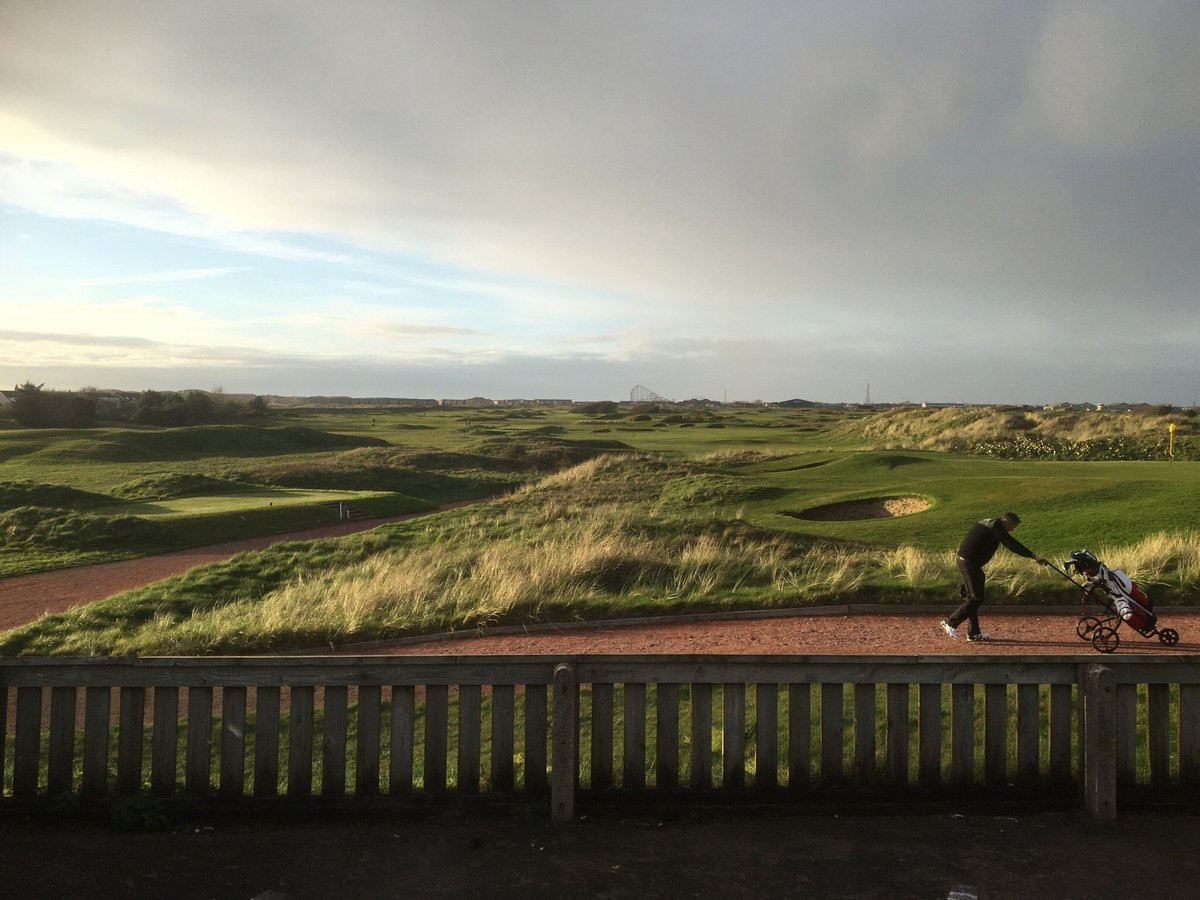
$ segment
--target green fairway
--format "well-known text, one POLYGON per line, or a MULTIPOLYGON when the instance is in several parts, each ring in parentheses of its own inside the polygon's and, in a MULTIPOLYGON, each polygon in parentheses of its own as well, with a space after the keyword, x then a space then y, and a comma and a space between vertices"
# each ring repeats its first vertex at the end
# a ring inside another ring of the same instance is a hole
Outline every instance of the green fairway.
POLYGON ((177 498, 154 501, 137 501, 95 508, 91 512, 102 515, 133 515, 149 518, 182 518, 275 508, 318 505, 335 505, 341 503, 350 506, 388 496, 380 492, 359 493, 331 491, 276 489, 272 490, 252 490, 226 495, 177 498))
POLYGON ((891 546, 901 542, 932 549, 954 544, 970 521, 1012 509, 1023 515, 1022 541, 1033 547, 1062 548, 1079 545, 1131 543, 1158 532, 1200 530, 1200 472, 1194 464, 1116 462, 1104 463, 1027 462, 957 457, 931 453, 878 451, 835 456, 793 457, 745 467, 746 476, 775 489, 775 494, 747 509, 747 518, 755 524, 891 546), (822 504, 884 495, 925 497, 931 504, 927 511, 911 516, 843 522, 811 522, 788 515, 822 504))

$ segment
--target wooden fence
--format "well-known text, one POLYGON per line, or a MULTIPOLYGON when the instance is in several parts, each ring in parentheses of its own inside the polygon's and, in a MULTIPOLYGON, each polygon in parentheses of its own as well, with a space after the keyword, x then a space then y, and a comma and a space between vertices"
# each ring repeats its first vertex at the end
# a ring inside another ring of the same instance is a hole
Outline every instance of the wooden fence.
POLYGON ((443 657, 53 658, 0 660, 1 806, 37 805, 69 794, 87 800, 148 796, 245 803, 268 798, 347 802, 482 794, 545 797, 556 821, 573 818, 577 799, 700 793, 714 802, 740 797, 814 800, 1078 797, 1098 820, 1115 817, 1117 799, 1200 801, 1200 656, 1088 657, 831 657, 715 656, 443 657))

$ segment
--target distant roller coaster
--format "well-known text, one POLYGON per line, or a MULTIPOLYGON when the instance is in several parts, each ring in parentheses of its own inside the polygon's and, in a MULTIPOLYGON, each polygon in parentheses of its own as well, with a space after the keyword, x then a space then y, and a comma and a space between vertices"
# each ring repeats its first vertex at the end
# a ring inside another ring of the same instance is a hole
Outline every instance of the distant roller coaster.
POLYGON ((671 402, 670 400, 649 389, 642 385, 638 384, 631 389, 630 396, 631 402, 671 402))

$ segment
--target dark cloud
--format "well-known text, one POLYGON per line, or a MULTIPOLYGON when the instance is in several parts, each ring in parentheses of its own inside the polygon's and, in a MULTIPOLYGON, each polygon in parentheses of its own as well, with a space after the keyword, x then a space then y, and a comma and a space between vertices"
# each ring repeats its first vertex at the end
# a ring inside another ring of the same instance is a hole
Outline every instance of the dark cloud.
MULTIPOLYGON (((354 5, 245 3, 222 10, 183 0, 153 5, 99 1, 75 7, 15 0, 0 11, 0 107, 120 177, 239 227, 312 232, 438 258, 443 263, 582 286, 595 296, 635 297, 698 344, 664 354, 664 376, 674 394, 701 392, 685 361, 705 358, 708 373, 752 364, 766 395, 803 394, 802 386, 777 391, 787 364, 738 351, 726 339, 733 321, 752 347, 787 334, 806 344, 806 323, 838 322, 834 331, 816 329, 808 360, 842 349, 810 382, 829 393, 870 379, 869 366, 925 397, 950 384, 983 399, 997 385, 1033 398, 1051 378, 1074 379, 1054 358, 1084 341, 1105 361, 1092 383, 1109 397, 1128 396, 1117 373, 1157 372, 1140 387, 1170 395, 1197 370, 1164 335, 1200 332, 1194 294, 1200 279, 1200 52, 1200 5, 1070 0, 1036 2, 650 3, 545 4, 478 2, 354 5), (1007 374, 1011 359, 1021 359, 1026 378, 1007 374)), ((551 394, 556 372, 570 385, 585 372, 606 385, 643 376, 611 356, 557 364, 524 358, 528 378, 504 374, 511 391, 530 381, 551 394)), ((485 335, 473 329, 408 328, 405 334, 485 335)), ((36 155, 36 141, 8 151, 36 155)))

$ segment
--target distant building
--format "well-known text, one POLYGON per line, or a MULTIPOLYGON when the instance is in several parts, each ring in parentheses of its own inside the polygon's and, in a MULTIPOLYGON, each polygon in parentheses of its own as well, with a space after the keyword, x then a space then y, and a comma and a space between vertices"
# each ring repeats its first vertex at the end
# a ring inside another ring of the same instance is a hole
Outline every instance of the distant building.
POLYGON ((132 403, 139 399, 139 393, 116 390, 97 390, 94 395, 98 403, 102 405, 118 406, 123 404, 132 403))
POLYGON ((473 397, 466 399, 441 399, 438 404, 445 408, 487 408, 496 406, 496 402, 488 398, 478 397, 473 397))

